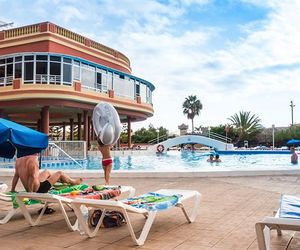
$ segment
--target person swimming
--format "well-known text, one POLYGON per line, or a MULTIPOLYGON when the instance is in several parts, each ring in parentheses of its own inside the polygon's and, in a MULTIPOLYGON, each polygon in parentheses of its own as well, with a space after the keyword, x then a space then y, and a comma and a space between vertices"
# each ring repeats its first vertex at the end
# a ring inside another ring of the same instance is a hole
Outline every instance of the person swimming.
POLYGON ((214 162, 214 155, 212 154, 210 154, 208 160, 207 158, 207 162, 214 162))
POLYGON ((221 159, 219 158, 219 154, 216 154, 215 157, 214 162, 221 162, 221 159))

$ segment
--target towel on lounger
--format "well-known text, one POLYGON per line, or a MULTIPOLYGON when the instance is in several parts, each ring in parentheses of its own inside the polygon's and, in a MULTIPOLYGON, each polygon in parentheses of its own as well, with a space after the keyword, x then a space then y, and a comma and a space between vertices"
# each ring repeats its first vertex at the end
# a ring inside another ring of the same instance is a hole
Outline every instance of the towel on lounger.
POLYGON ((284 195, 282 195, 281 200, 279 215, 280 218, 287 218, 296 219, 300 219, 300 196, 284 195))

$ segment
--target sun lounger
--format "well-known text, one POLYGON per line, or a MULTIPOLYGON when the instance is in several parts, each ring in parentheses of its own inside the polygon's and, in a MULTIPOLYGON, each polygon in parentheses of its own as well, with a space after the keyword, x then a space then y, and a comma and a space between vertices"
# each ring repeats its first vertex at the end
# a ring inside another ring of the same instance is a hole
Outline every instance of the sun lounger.
POLYGON ((20 210, 19 207, 13 206, 13 199, 11 194, 9 193, 5 193, 6 189, 7 189, 7 185, 6 185, 2 183, 0 185, 1 192, 0 193, 0 201, 6 202, 7 203, 12 206, 11 209, 8 210, 5 216, 1 219, 0 220, 0 224, 5 224, 20 210))
MULTIPOLYGON (((156 215, 160 210, 153 209, 139 208, 131 205, 125 204, 129 200, 123 200, 119 201, 105 200, 96 200, 74 199, 72 203, 72 206, 77 217, 81 227, 89 237, 94 237, 97 233, 103 220, 105 215, 105 211, 118 211, 123 213, 126 221, 128 229, 133 240, 136 245, 143 245, 151 228, 156 215), (81 205, 83 205, 97 209, 101 209, 103 212, 94 230, 91 230, 85 221, 82 214, 80 209, 81 205), (139 238, 137 238, 133 228, 130 220, 129 213, 134 213, 144 215, 146 218, 146 220, 139 238)), ((178 195, 178 200, 174 207, 182 208, 181 209, 188 222, 190 223, 194 221, 197 215, 200 203, 201 194, 198 191, 191 190, 162 189, 152 193, 168 196, 178 195), (189 199, 194 199, 194 206, 192 211, 191 216, 189 216, 183 204, 184 200, 185 201, 189 199)), ((165 209, 169 209, 168 205, 165 209)))
MULTIPOLYGON (((69 229, 73 231, 77 230, 78 228, 78 224, 77 220, 72 224, 70 220, 64 207, 64 205, 70 206, 73 200, 70 196, 66 197, 60 196, 60 195, 45 193, 46 194, 40 193, 21 192, 17 194, 17 201, 20 207, 21 211, 25 218, 31 226, 35 226, 38 225, 42 217, 45 212, 47 205, 52 204, 50 203, 58 204, 59 207, 61 211, 69 229), (22 202, 24 198, 26 198, 34 200, 38 200, 45 204, 44 208, 43 208, 38 217, 34 221, 29 211, 27 206, 22 202)), ((134 195, 135 194, 135 190, 133 187, 129 186, 121 186, 121 194, 125 193, 129 193, 129 197, 134 195)))
POLYGON ((266 217, 255 225, 258 244, 259 250, 270 250, 270 230, 275 229, 277 230, 277 234, 281 236, 281 230, 300 231, 300 196, 283 195, 281 199, 280 207, 274 217, 266 217))

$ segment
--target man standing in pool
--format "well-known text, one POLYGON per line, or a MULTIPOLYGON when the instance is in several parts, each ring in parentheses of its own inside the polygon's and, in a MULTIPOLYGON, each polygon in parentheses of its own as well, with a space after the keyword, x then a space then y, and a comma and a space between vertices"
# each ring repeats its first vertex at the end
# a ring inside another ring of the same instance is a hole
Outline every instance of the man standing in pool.
POLYGON ((293 164, 297 164, 298 162, 298 156, 296 152, 295 153, 295 149, 296 148, 292 147, 290 149, 292 155, 291 156, 291 163, 293 164))
POLYGON ((109 103, 101 102, 94 108, 92 120, 95 133, 96 133, 99 151, 101 152, 102 156, 102 166, 104 173, 105 185, 109 185, 110 175, 112 170, 112 166, 113 160, 111 154, 110 148, 116 143, 120 136, 122 127, 120 122, 120 118, 115 108, 109 103))

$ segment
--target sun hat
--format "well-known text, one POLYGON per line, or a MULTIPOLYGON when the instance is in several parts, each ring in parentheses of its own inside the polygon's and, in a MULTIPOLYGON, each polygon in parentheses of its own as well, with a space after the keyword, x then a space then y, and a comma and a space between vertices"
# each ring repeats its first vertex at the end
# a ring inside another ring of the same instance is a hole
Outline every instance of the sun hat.
POLYGON ((120 136, 122 127, 120 122, 120 118, 115 108, 110 104, 105 102, 100 102, 94 109, 92 118, 94 130, 96 134, 98 139, 105 145, 112 145, 116 143, 120 136))

